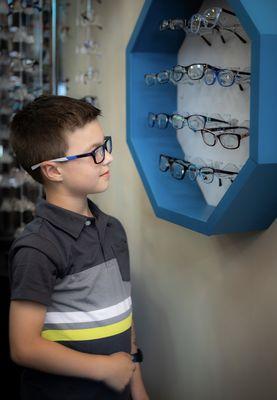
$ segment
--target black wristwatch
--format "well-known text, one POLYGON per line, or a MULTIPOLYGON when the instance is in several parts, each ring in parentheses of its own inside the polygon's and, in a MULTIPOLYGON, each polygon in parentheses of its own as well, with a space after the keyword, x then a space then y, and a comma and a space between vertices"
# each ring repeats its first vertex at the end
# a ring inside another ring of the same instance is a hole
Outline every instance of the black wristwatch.
POLYGON ((141 350, 139 349, 137 349, 137 352, 132 354, 131 353, 132 359, 132 361, 135 363, 141 363, 143 360, 143 354, 141 350))

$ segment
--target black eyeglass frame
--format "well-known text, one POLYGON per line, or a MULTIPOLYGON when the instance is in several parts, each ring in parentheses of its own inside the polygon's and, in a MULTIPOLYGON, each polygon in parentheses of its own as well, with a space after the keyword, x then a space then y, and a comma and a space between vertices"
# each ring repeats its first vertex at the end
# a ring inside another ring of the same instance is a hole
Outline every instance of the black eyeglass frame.
POLYGON ((112 152, 112 137, 110 136, 105 136, 104 138, 104 142, 102 145, 98 146, 93 150, 91 152, 77 155, 74 156, 77 158, 81 158, 91 156, 96 164, 99 164, 103 162, 105 158, 105 154, 106 150, 110 155, 112 152), (97 150, 98 152, 101 147, 103 151, 103 158, 102 160, 97 162, 96 160, 96 156, 97 150), (110 143, 110 151, 108 151, 107 144, 109 141, 110 143))
MULTIPOLYGON (((165 172, 169 169, 171 173, 172 176, 177 180, 182 180, 186 174, 186 173, 190 166, 194 166, 198 171, 201 171, 201 169, 210 169, 212 172, 214 177, 215 174, 220 175, 229 175, 231 176, 238 175, 238 172, 226 171, 227 170, 216 169, 211 167, 205 166, 198 168, 195 164, 179 159, 173 157, 162 153, 159 157, 159 168, 161 172, 165 172), (182 166, 185 169, 182 171, 182 175, 180 178, 176 178, 172 173, 172 166, 174 162, 175 162, 182 166), (160 169, 161 159, 163 156, 167 161, 169 165, 165 168, 167 169, 160 169)), ((194 180, 198 177, 195 174, 195 178, 194 180)), ((212 181, 209 183, 212 183, 213 179, 212 181)))
POLYGON ((190 163, 181 159, 175 158, 164 154, 160 154, 159 159, 159 167, 160 171, 165 172, 169 170, 170 170, 171 174, 174 178, 174 179, 181 180, 183 179, 185 175, 187 170, 189 167, 190 163), (183 167, 182 172, 182 176, 179 178, 173 176, 172 169, 172 165, 175 163, 180 165, 183 167), (162 169, 160 168, 161 162, 162 157, 164 157, 168 163, 168 164, 165 169, 162 169))
MULTIPOLYGON (((88 157, 92 157, 95 163, 96 164, 100 164, 104 161, 106 150, 110 155, 112 152, 112 140, 111 136, 105 136, 104 139, 104 143, 101 145, 96 147, 95 149, 88 153, 78 154, 79 155, 66 156, 54 159, 48 160, 46 161, 59 162, 65 162, 80 158, 88 157), (103 151, 103 155, 101 161, 97 161, 96 158, 96 153, 102 148, 103 151), (110 144, 110 151, 108 150, 107 145, 108 141, 110 144)), ((41 166, 44 161, 30 167, 32 171, 33 170, 34 170, 41 166)))
POLYGON ((239 148, 240 146, 241 140, 244 138, 249 137, 249 128, 245 127, 235 126, 237 127, 221 127, 213 128, 207 129, 209 128, 204 128, 200 130, 202 138, 205 144, 211 147, 215 146, 217 142, 218 140, 222 146, 226 149, 231 150, 235 150, 239 148), (221 138, 221 137, 227 135, 228 135, 237 137, 238 141, 238 143, 237 147, 227 147, 222 143, 221 138), (205 132, 208 132, 212 134, 214 138, 214 144, 209 144, 205 141, 204 136, 205 132), (247 133, 243 134, 243 133, 240 134, 231 132, 223 133, 218 133, 220 134, 214 133, 218 131, 222 132, 230 130, 235 130, 237 129, 246 129, 247 133))

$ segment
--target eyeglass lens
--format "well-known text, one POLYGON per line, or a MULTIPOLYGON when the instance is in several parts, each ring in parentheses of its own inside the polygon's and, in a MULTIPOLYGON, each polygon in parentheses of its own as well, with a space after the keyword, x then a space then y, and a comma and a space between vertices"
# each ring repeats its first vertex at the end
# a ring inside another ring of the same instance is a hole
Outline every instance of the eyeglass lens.
POLYGON ((107 149, 108 153, 111 153, 112 151, 112 142, 111 138, 107 138, 102 146, 99 146, 94 152, 95 162, 98 164, 104 161, 105 157, 105 152, 107 149))

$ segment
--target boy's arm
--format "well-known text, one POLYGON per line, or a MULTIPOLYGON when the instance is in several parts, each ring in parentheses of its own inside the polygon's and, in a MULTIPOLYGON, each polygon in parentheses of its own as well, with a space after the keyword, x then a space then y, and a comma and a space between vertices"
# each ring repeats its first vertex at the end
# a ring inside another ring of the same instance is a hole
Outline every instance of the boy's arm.
MULTIPOLYGON (((136 368, 130 383, 131 387, 132 400, 149 400, 149 397, 146 391, 143 381, 140 364, 136 364, 136 368)), ((134 322, 132 324, 132 332, 131 353, 136 353, 138 348, 137 346, 136 339, 136 335, 135 331, 134 322)))
POLYGON ((41 332, 44 322, 46 310, 46 306, 32 301, 16 300, 12 300, 10 308, 10 350, 13 361, 21 365, 48 373, 86 378, 104 382, 115 390, 122 391, 132 377, 135 366, 132 362, 129 354, 122 352, 113 354, 109 356, 87 354, 70 349, 58 343, 47 340, 41 337, 41 332))

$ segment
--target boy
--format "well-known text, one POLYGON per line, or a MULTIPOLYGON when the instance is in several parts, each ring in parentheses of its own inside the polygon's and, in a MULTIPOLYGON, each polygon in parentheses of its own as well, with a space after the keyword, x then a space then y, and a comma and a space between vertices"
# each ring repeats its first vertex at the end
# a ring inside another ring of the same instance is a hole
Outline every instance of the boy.
POLYGON ((97 118, 101 111, 84 101, 62 96, 40 96, 14 116, 11 125, 10 141, 18 162, 33 178, 44 186, 45 196, 36 204, 36 216, 13 243, 9 253, 9 267, 11 287, 10 324, 10 348, 13 361, 25 367, 22 379, 21 391, 22 399, 59 400, 129 399, 131 395, 134 400, 148 400, 144 386, 139 365, 135 361, 138 356, 131 310, 129 256, 126 234, 119 220, 103 213, 86 195, 105 191, 109 185, 112 145, 110 137, 105 137, 97 118))

